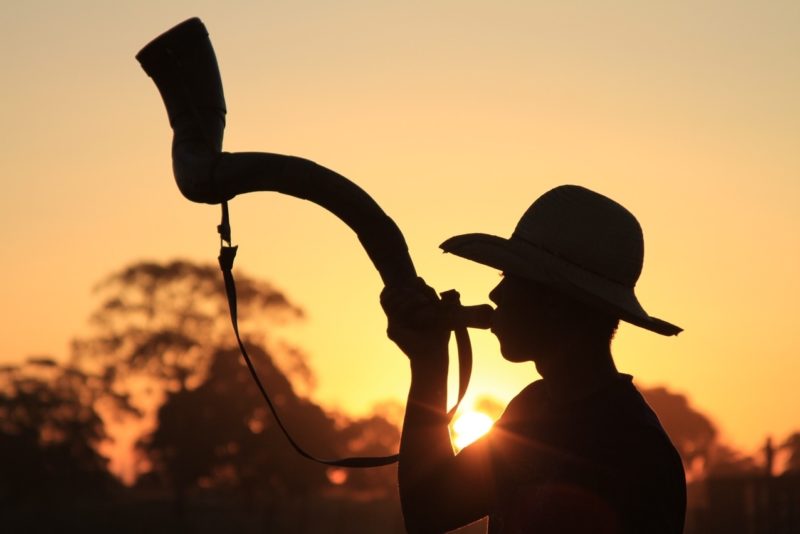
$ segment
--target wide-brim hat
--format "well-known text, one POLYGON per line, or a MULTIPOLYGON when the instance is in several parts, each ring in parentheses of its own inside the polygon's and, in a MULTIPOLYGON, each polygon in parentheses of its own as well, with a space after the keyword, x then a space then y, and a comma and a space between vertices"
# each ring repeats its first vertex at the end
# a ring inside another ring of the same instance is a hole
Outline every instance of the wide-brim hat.
POLYGON ((677 335, 682 328, 648 314, 636 298, 634 288, 642 269, 644 250, 642 229, 633 214, 613 200, 580 186, 564 185, 548 191, 536 200, 524 214, 510 238, 474 233, 452 237, 439 245, 444 251, 501 270, 506 273, 543 283, 632 324, 663 335, 677 335))

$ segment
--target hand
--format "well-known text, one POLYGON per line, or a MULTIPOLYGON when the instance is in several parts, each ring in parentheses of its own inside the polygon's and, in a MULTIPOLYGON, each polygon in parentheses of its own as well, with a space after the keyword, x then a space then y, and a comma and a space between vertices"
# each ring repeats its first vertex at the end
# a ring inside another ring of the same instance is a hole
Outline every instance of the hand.
POLYGON ((413 283, 403 286, 387 287, 381 292, 380 301, 388 319, 387 336, 412 360, 447 360, 447 348, 450 332, 448 321, 448 313, 435 290, 426 284, 423 279, 417 278, 413 283))

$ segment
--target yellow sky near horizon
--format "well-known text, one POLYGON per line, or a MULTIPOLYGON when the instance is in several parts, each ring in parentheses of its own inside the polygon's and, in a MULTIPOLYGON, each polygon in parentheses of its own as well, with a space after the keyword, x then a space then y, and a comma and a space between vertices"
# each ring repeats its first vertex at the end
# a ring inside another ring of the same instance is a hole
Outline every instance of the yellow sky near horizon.
MULTIPOLYGON (((287 153, 308 157, 347 176, 370 193, 403 230, 419 273, 438 289, 458 288, 465 303, 484 303, 498 273, 440 253, 437 244, 454 234, 477 231, 508 235, 527 206, 544 191, 561 183, 579 183, 616 199, 636 214, 645 230, 646 260, 637 292, 647 311, 686 328, 679 337, 668 339, 625 325, 613 344, 618 366, 646 386, 661 385, 685 394, 716 421, 733 444, 753 451, 768 433, 780 439, 800 426, 800 335, 796 326, 800 249, 800 5, 796 2, 533 2, 448 1, 404 4, 344 0, 336 2, 99 2, 27 2, 0 6, 0 38, 4 52, 1 171, 8 189, 0 197, 0 286, 1 362, 15 362, 31 354, 68 355, 68 339, 81 332, 94 305, 90 288, 107 274, 139 259, 216 261, 218 208, 187 203, 174 186, 169 158, 170 133, 160 96, 133 57, 154 36, 189 16, 200 16, 209 28, 221 67, 229 111, 225 149, 287 153)), ((328 406, 362 414, 384 399, 403 400, 409 377, 405 359, 386 339, 378 299, 380 280, 351 232, 331 215, 303 201, 262 192, 231 202, 238 268, 272 281, 309 312, 308 320, 283 332, 308 352, 319 383, 314 398, 328 406)), ((489 395, 505 401, 536 376, 533 366, 504 363, 490 333, 474 333, 476 361, 470 396, 489 395)))

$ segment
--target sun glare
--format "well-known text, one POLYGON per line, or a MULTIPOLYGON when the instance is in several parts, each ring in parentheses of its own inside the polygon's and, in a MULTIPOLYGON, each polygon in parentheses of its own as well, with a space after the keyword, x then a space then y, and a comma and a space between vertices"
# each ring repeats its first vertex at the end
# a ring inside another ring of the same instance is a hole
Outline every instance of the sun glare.
POLYGON ((456 447, 460 450, 464 448, 488 432, 493 424, 492 418, 480 411, 469 410, 464 412, 457 418, 453 424, 453 441, 456 447))

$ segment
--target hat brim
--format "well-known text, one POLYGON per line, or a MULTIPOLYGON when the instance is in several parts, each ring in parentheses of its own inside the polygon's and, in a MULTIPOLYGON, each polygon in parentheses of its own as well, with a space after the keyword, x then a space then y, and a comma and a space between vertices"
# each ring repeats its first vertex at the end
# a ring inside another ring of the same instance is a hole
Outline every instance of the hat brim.
POLYGON ((443 251, 525 278, 534 280, 557 288, 580 300, 609 312, 629 323, 663 335, 671 336, 681 332, 682 328, 647 314, 636 297, 633 289, 603 277, 519 239, 508 239, 487 234, 473 233, 453 237, 440 244, 443 251))

